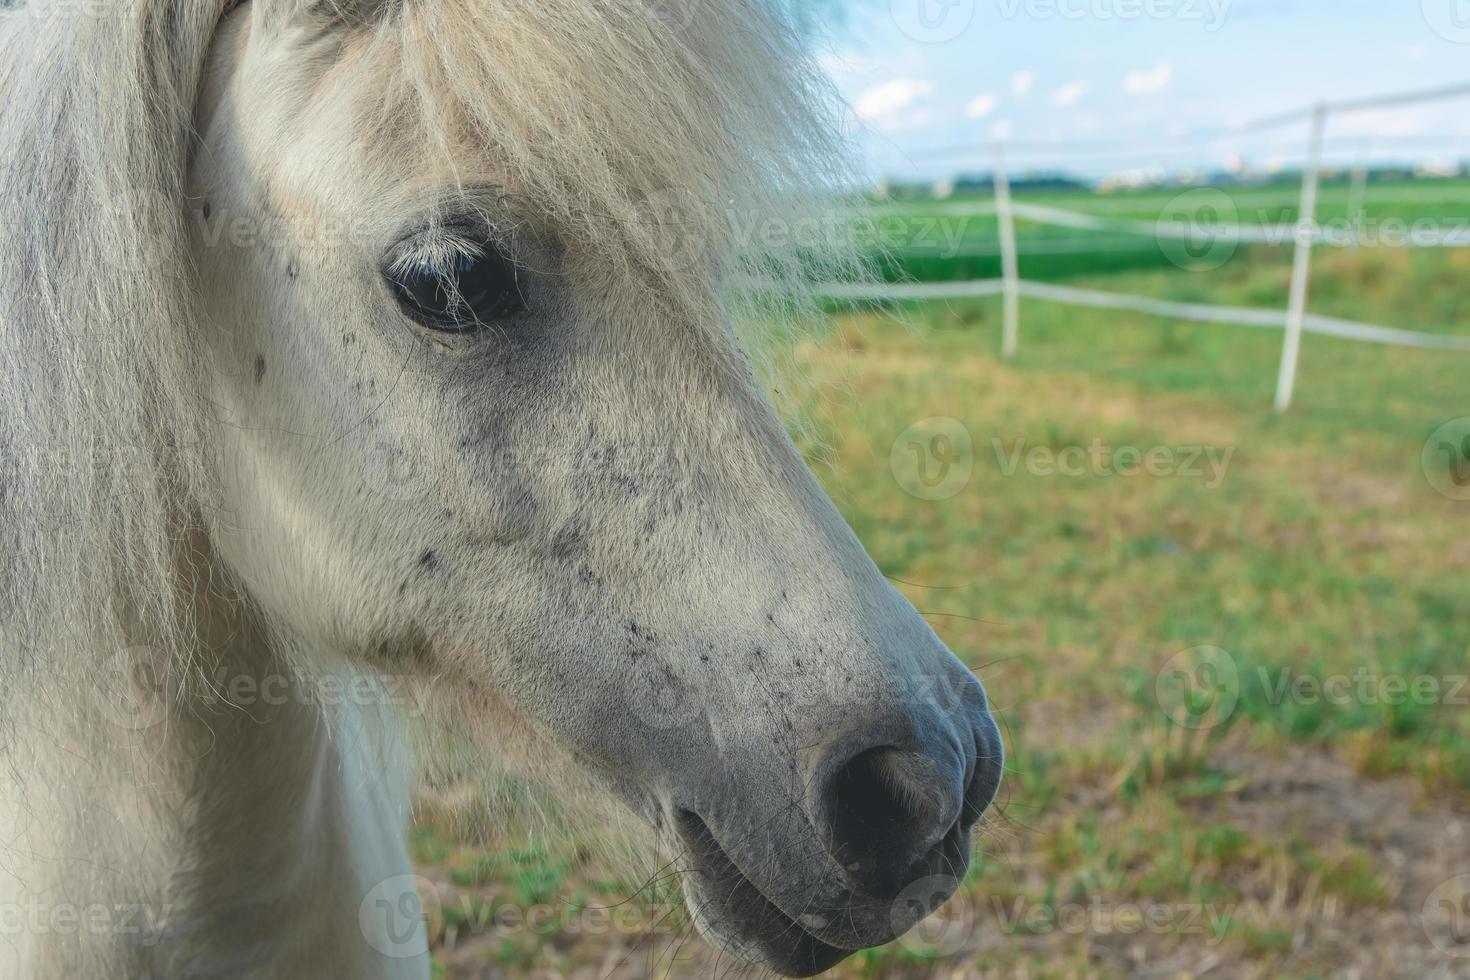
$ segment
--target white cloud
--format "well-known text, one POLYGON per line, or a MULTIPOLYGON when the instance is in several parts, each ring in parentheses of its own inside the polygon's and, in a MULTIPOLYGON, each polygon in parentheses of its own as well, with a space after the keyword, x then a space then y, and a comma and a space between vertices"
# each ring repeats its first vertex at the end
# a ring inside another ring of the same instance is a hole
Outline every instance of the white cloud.
POLYGON ((868 121, 890 121, 919 100, 931 94, 934 89, 932 82, 907 77, 903 77, 865 89, 854 102, 854 110, 859 118, 868 121))
POLYGON ((1010 139, 1013 134, 1014 130, 1013 124, 1008 120, 1001 120, 993 124, 989 130, 989 135, 992 140, 1003 141, 1010 139))
POLYGON ((1026 96, 1033 88, 1037 78, 1037 72, 1028 69, 1015 72, 1011 79, 1011 90, 1017 96, 1026 96))
POLYGON ((1172 65, 1166 62, 1162 62, 1151 69, 1129 71, 1124 80, 1124 91, 1130 95, 1139 95, 1154 94, 1162 91, 1170 84, 1173 72, 1172 65))
POLYGON ((1053 101, 1056 106, 1063 108, 1073 106, 1085 96, 1091 87, 1089 82, 1079 80, 1067 84, 1056 90, 1053 96, 1053 101))
POLYGON ((921 128, 931 125, 935 120, 936 116, 932 108, 925 107, 917 110, 904 119, 896 122, 892 128, 921 128))
POLYGON ((891 134, 907 130, 923 129, 938 124, 943 118, 931 106, 921 106, 913 109, 899 112, 871 121, 870 125, 882 132, 891 134))
POLYGON ((997 102, 996 96, 990 93, 980 93, 966 106, 966 114, 973 119, 979 119, 989 115, 996 108, 997 102))

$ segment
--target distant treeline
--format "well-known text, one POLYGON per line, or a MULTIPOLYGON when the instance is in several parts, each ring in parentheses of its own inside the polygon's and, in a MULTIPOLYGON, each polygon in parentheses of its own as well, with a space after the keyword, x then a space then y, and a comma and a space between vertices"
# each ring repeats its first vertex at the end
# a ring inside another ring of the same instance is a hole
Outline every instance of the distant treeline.
MULTIPOLYGON (((879 196, 894 200, 922 200, 936 197, 989 195, 994 192, 994 173, 960 174, 952 179, 933 181, 886 180, 878 190, 879 196)), ((1284 169, 1273 173, 1257 172, 1238 174, 1220 171, 1205 174, 1193 173, 1166 176, 1150 183, 1131 185, 1127 189, 1145 190, 1151 187, 1248 186, 1298 185, 1301 180, 1301 170, 1284 169)), ((1010 177, 1012 191, 1094 191, 1107 181, 1083 178, 1060 171, 1024 173, 1010 177)), ((1368 168, 1367 179, 1372 184, 1457 179, 1454 175, 1443 174, 1426 175, 1410 166, 1395 165, 1368 168)), ((1323 182, 1346 181, 1352 178, 1352 168, 1332 167, 1323 170, 1323 182)))

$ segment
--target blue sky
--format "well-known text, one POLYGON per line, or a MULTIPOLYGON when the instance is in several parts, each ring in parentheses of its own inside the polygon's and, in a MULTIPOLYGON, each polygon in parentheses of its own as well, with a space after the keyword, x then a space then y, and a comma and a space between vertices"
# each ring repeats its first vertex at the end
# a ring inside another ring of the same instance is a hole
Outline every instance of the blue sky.
MULTIPOLYGON (((1316 102, 1470 82, 1470 0, 857 0, 841 28, 828 32, 823 62, 854 111, 854 133, 872 175, 935 177, 989 166, 986 154, 935 159, 924 151, 1005 136, 1018 143, 1017 166, 1062 167, 1094 175, 1150 169, 1224 165, 1236 156, 1258 168, 1291 166, 1304 156, 1304 124, 1218 143, 1157 146, 1316 102), (1018 146, 1027 141, 1088 143, 1066 153, 1018 146)), ((1454 101, 1335 117, 1329 128, 1329 157, 1346 164, 1366 153, 1380 161, 1470 157, 1470 97, 1454 101)))

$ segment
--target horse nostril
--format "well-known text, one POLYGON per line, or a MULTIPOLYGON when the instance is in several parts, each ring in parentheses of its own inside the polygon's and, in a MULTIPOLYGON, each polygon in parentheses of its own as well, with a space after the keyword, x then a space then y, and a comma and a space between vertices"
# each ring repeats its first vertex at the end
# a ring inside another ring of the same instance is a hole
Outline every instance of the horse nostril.
POLYGON ((862 889, 875 897, 886 899, 894 897, 910 884, 916 864, 952 832, 959 832, 960 787, 929 757, 881 746, 858 754, 839 769, 830 782, 827 813, 832 853, 862 889))

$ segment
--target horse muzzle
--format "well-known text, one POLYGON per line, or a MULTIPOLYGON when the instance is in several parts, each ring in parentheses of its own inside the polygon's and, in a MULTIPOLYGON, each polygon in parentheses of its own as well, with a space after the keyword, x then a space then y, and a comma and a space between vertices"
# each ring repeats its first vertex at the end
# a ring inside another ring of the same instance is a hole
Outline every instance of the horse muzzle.
POLYGON ((762 781, 779 767, 723 764, 717 791, 673 808, 673 824, 686 855, 685 894, 696 923, 709 938, 736 955, 788 976, 809 976, 825 971, 854 951, 891 942, 949 899, 963 879, 969 864, 972 832, 995 797, 1001 779, 1003 747, 980 684, 965 671, 957 697, 926 699, 865 711, 850 705, 844 729, 812 750, 801 793, 780 791, 762 781))

